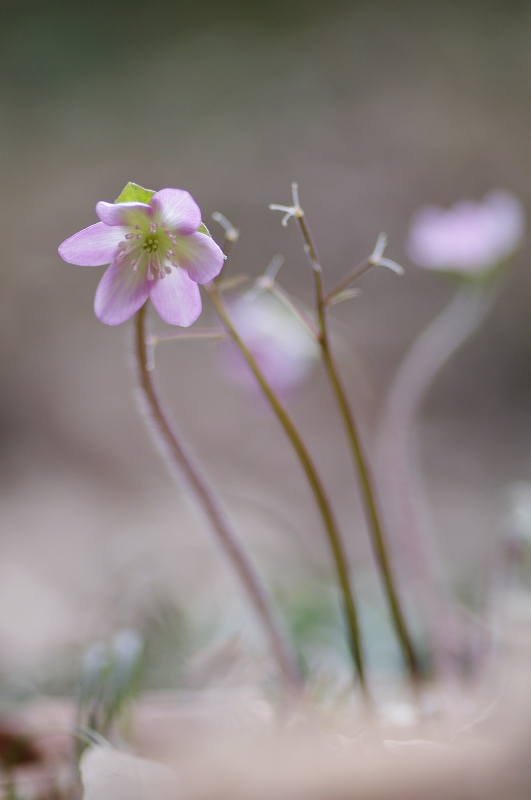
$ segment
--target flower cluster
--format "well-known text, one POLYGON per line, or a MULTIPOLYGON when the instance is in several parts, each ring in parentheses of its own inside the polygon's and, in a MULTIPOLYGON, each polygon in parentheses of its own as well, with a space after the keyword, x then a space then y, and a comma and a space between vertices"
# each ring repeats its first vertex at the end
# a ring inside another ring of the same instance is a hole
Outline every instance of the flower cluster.
POLYGON ((174 325, 188 326, 196 320, 201 312, 201 300, 198 284, 208 283, 220 273, 224 260, 223 252, 207 233, 201 232, 201 211, 189 193, 180 189, 166 188, 152 194, 148 202, 98 202, 95 210, 101 221, 77 233, 61 244, 58 252, 64 260, 73 264, 88 266, 110 265, 99 284, 95 299, 95 313, 99 320, 110 325, 119 325, 131 317, 149 298, 164 321, 174 325))
POLYGON ((477 203, 469 200, 461 200, 448 209, 432 206, 425 206, 417 210, 411 219, 406 248, 411 259, 424 268, 474 275, 493 268, 513 253, 521 243, 525 226, 523 209, 518 199, 508 191, 496 190, 486 195, 482 201, 477 203))

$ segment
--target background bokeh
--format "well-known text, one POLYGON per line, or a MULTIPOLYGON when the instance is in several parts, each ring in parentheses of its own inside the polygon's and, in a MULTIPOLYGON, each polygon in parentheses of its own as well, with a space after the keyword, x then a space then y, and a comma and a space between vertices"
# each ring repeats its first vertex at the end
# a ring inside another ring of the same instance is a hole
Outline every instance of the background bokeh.
MULTIPOLYGON (((113 0, 4 0, 0 1, 1 330, 0 459, 0 671, 7 682, 38 683, 82 643, 122 625, 156 623, 166 644, 164 609, 169 601, 192 606, 206 641, 213 626, 236 628, 242 608, 223 560, 168 477, 138 418, 128 360, 129 329, 103 327, 92 314, 92 300, 101 271, 61 263, 56 245, 94 220, 97 200, 114 200, 129 179, 154 189, 175 185, 189 190, 200 204, 207 224, 213 211, 221 211, 242 231, 231 269, 258 276, 277 251, 287 256, 281 279, 287 288, 310 300, 312 284, 295 226, 284 227, 266 205, 290 201, 290 182, 297 179, 330 285, 371 251, 380 230, 389 233, 389 255, 407 267, 403 279, 382 270, 364 278, 362 297, 336 308, 334 333, 343 374, 370 441, 385 388, 409 343, 451 296, 453 285, 408 263, 403 247, 410 212, 425 201, 447 205, 464 196, 478 199, 495 186, 512 190, 530 207, 531 4, 523 0, 463 2, 270 0, 264 3, 113 0)), ((516 258, 497 304, 480 331, 443 371, 428 398, 421 422, 424 467, 439 543, 453 584, 484 591, 495 567, 507 483, 531 477, 529 405, 531 398, 531 277, 526 246, 516 258)), ((329 569, 317 517, 295 461, 265 408, 224 380, 215 344, 185 342, 160 346, 156 363, 174 413, 225 496, 243 537, 287 604, 312 594, 307 585, 326 577, 329 569)), ((343 439, 319 372, 292 401, 293 411, 319 459, 362 582, 371 583, 370 558, 343 439)), ((214 317, 205 307, 204 325, 214 317)))

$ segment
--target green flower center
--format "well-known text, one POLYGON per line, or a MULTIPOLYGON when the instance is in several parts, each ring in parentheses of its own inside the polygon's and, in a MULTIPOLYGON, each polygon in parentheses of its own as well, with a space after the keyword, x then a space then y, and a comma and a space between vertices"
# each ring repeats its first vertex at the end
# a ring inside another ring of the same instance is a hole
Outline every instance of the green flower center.
POLYGON ((143 250, 148 253, 152 253, 157 251, 159 247, 159 239, 155 236, 146 236, 144 243, 142 247, 143 250))

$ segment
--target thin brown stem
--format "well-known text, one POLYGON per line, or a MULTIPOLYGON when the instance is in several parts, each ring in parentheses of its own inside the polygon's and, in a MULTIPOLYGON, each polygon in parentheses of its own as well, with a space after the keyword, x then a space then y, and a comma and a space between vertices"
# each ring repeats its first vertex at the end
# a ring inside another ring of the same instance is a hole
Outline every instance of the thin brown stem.
POLYGON ((219 317, 255 376, 262 390, 288 437, 305 473, 323 521, 338 577, 344 606, 352 657, 364 695, 368 698, 364 660, 356 605, 351 587, 348 565, 341 538, 327 495, 313 461, 299 433, 286 408, 269 385, 252 354, 245 344, 233 325, 226 305, 216 285, 212 283, 205 287, 219 317))
MULTIPOLYGON (((326 309, 327 299, 324 295, 322 281, 322 267, 303 211, 297 203, 294 214, 299 225, 304 242, 304 248, 312 265, 315 281, 318 321, 320 332, 319 341, 327 374, 344 424, 358 477, 365 514, 370 532, 374 555, 382 578, 390 612, 406 665, 412 681, 416 685, 420 676, 420 667, 395 584, 383 528, 377 503, 374 482, 358 429, 336 366, 330 347, 326 309)), ((358 269, 357 277, 367 268, 363 265, 358 269)))
POLYGON ((260 576, 245 552, 220 500, 208 481, 183 438, 165 412, 156 389, 149 366, 145 319, 147 306, 143 306, 137 313, 135 321, 135 353, 138 379, 144 403, 148 411, 155 440, 167 457, 172 471, 180 477, 209 523, 212 530, 237 574, 257 616, 265 631, 281 677, 286 690, 293 696, 301 693, 301 679, 294 657, 272 605, 268 592, 260 576))
POLYGON ((322 299, 323 306, 329 306, 332 300, 336 297, 366 272, 374 266, 374 264, 370 259, 366 259, 356 267, 330 291, 322 299))

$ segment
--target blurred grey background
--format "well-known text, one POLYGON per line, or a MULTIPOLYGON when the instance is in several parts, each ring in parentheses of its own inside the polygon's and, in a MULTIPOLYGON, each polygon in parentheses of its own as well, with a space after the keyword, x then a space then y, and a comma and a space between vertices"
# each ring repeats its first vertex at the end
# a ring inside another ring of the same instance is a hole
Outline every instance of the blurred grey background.
MULTIPOLYGON (((193 588, 196 606, 207 619, 228 591, 240 607, 224 562, 170 480, 138 418, 128 360, 129 326, 106 328, 92 314, 93 295, 102 270, 66 265, 56 253, 59 242, 95 221, 94 203, 114 200, 129 179, 153 189, 174 186, 188 189, 199 203, 208 225, 213 211, 222 211, 242 233, 230 269, 257 277, 276 252, 286 255, 281 282, 306 300, 311 299, 311 279, 295 225, 285 229, 267 204, 289 202, 291 180, 297 180, 330 285, 370 252, 381 229, 389 234, 388 254, 407 268, 403 279, 382 270, 364 278, 362 296, 335 311, 336 353, 369 442, 385 388, 409 343, 453 294, 453 285, 408 263, 403 247, 410 212, 425 201, 449 205, 461 197, 480 198, 493 187, 510 189, 530 208, 531 3, 520 0, 427 3, 420 0, 217 2, 3 0, 0 4, 1 275, 0 516, 0 616, 1 672, 54 659, 58 650, 144 616, 156 590, 187 598, 193 588)), ((439 544, 455 584, 486 580, 494 557, 507 483, 531 478, 529 419, 531 323, 531 277, 527 246, 517 255, 498 302, 481 330, 442 372, 427 400, 421 424, 424 463, 439 544)), ((274 418, 222 378, 216 345, 206 342, 164 344, 157 352, 157 367, 171 407, 228 502, 244 539, 281 593, 328 572, 328 562, 312 501, 274 418)), ((318 372, 290 406, 320 463, 362 582, 371 561, 344 443, 323 377, 318 372)), ((206 301, 202 325, 215 321, 206 301)))

